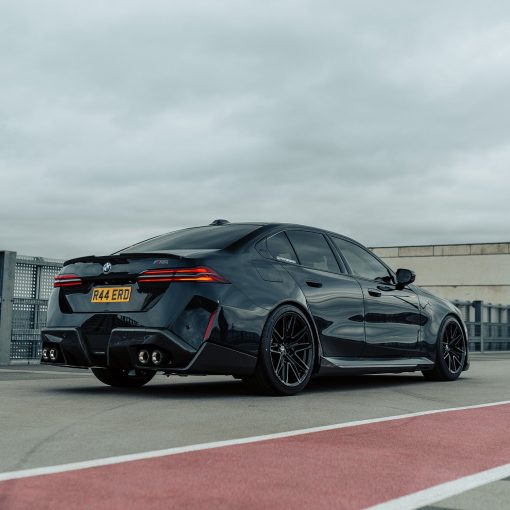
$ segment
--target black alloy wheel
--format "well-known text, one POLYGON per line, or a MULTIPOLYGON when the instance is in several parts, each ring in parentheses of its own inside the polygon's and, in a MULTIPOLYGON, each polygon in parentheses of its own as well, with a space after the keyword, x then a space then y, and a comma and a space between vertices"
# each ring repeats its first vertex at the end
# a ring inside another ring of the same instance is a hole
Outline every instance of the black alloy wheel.
POLYGON ((450 321, 446 327, 442 341, 442 352, 445 363, 448 367, 450 373, 457 373, 461 370, 465 363, 466 351, 464 337, 460 325, 455 321, 450 321))
POLYGON ((457 379, 460 375, 465 366, 467 354, 467 348, 465 336, 461 326, 457 319, 453 317, 448 317, 443 324, 441 328, 437 344, 436 362, 433 369, 428 371, 423 371, 423 375, 428 379, 433 380, 451 381, 457 379))
POLYGON ((313 343, 308 325, 301 316, 293 312, 288 312, 280 317, 273 327, 270 348, 272 366, 275 374, 281 382, 287 386, 295 386, 300 384, 307 377, 310 370, 313 359, 313 343))
POLYGON ((315 344, 311 326, 305 315, 296 307, 289 305, 284 305, 273 312, 266 324, 262 337, 261 350, 255 375, 251 380, 265 393, 276 395, 294 395, 306 387, 313 373, 315 357, 315 344))
POLYGON ((92 368, 91 370, 98 380, 109 386, 133 388, 140 387, 148 383, 153 378, 156 373, 155 371, 137 370, 128 370, 105 368, 92 368))

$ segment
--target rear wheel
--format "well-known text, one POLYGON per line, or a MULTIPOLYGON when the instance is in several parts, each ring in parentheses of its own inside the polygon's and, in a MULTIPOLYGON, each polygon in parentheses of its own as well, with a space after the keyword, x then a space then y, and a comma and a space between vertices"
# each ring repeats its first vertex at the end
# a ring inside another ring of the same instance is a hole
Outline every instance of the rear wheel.
POLYGON ((432 370, 422 372, 425 378, 429 380, 446 381, 451 381, 457 379, 460 375, 465 365, 467 354, 467 349, 465 336, 459 321, 453 317, 448 317, 443 324, 440 331, 437 342, 436 362, 432 370))
POLYGON ((265 325, 261 341, 261 348, 255 374, 248 382, 255 383, 258 389, 267 394, 278 395, 293 395, 304 389, 311 378, 314 366, 315 354, 315 346, 311 326, 305 315, 296 307, 289 305, 284 305, 273 312, 265 325))
POLYGON ((154 371, 137 370, 128 370, 105 368, 92 368, 91 370, 98 380, 104 383, 104 384, 116 387, 128 387, 133 388, 142 386, 149 382, 154 377, 155 373, 154 371))

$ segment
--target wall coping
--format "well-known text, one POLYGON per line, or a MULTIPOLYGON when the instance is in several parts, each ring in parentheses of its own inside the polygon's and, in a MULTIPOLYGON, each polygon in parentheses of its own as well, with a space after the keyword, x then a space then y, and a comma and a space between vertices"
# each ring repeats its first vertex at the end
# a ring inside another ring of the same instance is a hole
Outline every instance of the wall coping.
POLYGON ((510 254, 510 242, 503 242, 501 243, 484 243, 462 244, 411 245, 407 246, 397 246, 375 247, 370 249, 382 258, 405 257, 424 257, 447 256, 493 255, 506 255, 510 254))

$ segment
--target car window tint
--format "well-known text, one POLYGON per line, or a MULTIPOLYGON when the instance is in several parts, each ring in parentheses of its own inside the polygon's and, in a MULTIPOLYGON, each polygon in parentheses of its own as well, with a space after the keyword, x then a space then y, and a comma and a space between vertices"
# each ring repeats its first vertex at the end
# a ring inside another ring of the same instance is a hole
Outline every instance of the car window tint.
POLYGON ((303 231, 288 231, 287 233, 294 248, 301 264, 308 267, 315 269, 339 273, 341 272, 331 249, 325 238, 322 234, 318 233, 303 231))
POLYGON ((273 257, 279 260, 286 262, 297 263, 297 259, 294 251, 285 233, 281 232, 277 234, 272 236, 267 239, 267 248, 273 257))
POLYGON ((124 249, 116 253, 131 252, 136 252, 140 253, 151 252, 164 251, 176 249, 223 249, 251 233, 260 227, 260 225, 248 224, 232 224, 228 225, 197 227, 175 231, 152 239, 147 240, 124 249))
POLYGON ((354 275, 373 280, 381 280, 387 282, 393 282, 393 278, 390 274, 385 266, 366 250, 353 243, 343 239, 332 237, 333 242, 338 249, 346 259, 354 275))

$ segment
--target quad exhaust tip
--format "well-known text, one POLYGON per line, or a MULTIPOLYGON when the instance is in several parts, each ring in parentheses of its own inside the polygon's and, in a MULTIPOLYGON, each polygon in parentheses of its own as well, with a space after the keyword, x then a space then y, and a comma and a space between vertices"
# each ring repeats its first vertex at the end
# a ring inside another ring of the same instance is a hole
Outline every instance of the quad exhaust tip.
POLYGON ((138 359, 140 363, 144 365, 148 364, 150 357, 149 351, 144 349, 143 349, 139 351, 138 355, 138 359))
POLYGON ((53 361, 53 362, 57 361, 59 356, 59 352, 57 348, 55 347, 44 347, 42 350, 42 359, 45 361, 53 361))
POLYGON ((163 357, 161 351, 157 350, 155 350, 152 352, 151 359, 153 364, 156 365, 160 365, 163 357))
POLYGON ((139 363, 143 365, 147 365, 151 364, 157 366, 161 365, 163 361, 164 357, 163 353, 158 349, 156 349, 151 352, 146 349, 141 349, 138 353, 138 359, 139 363))

